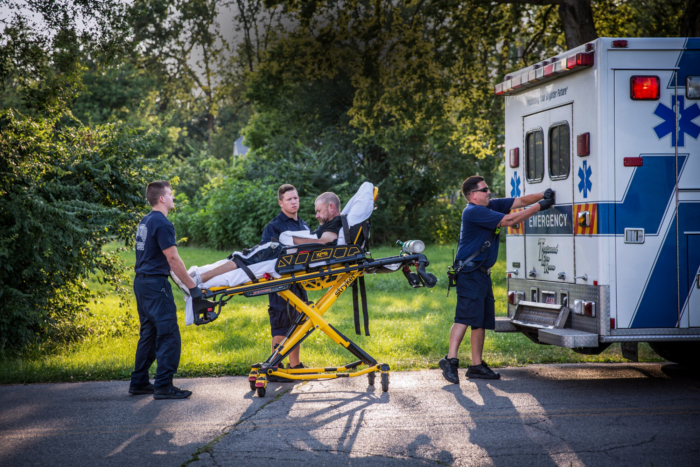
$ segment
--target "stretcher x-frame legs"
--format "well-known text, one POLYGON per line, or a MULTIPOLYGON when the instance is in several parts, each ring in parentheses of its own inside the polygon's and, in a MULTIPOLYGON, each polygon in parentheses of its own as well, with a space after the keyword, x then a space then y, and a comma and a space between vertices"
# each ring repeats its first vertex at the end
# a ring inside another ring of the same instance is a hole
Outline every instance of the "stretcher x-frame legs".
POLYGON ((353 271, 341 275, 317 303, 307 304, 288 290, 278 292, 296 311, 302 314, 296 321, 285 339, 275 350, 265 363, 254 365, 249 375, 251 389, 255 389, 259 397, 264 397, 269 376, 281 377, 290 380, 300 380, 331 379, 343 377, 355 377, 367 374, 370 384, 374 384, 375 372, 381 372, 382 387, 383 391, 388 391, 389 377, 389 366, 385 364, 378 364, 376 360, 336 329, 322 317, 339 297, 363 272, 353 271), (314 330, 318 330, 326 334, 336 343, 343 346, 360 360, 341 367, 311 368, 297 369, 280 369, 278 364, 314 330), (367 365, 367 368, 353 372, 346 373, 362 365, 367 365))

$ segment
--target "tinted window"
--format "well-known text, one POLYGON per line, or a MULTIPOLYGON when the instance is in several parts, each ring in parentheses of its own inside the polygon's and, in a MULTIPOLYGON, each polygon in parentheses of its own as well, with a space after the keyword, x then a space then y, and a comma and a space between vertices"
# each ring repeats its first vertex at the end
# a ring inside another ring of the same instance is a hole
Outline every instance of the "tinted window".
POLYGON ((544 171, 544 151, 543 134, 542 130, 538 130, 527 133, 526 137, 526 157, 527 171, 526 173, 528 182, 539 182, 542 180, 544 171))
POLYGON ((570 135, 568 123, 562 123, 551 127, 549 131, 549 168, 550 178, 557 179, 564 179, 568 177, 570 165, 570 135))

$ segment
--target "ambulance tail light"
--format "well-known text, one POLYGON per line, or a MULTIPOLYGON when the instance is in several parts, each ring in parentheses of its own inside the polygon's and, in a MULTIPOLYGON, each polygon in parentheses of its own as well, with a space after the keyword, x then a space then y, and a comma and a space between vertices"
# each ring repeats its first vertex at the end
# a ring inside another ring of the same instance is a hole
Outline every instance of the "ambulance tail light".
POLYGON ((627 48, 628 46, 628 41, 626 40, 614 40, 612 43, 612 47, 615 48, 627 48))
POLYGON ((520 291, 508 291, 508 303, 510 304, 517 305, 521 300, 525 300, 525 293, 520 291))
POLYGON ((658 100, 660 96, 660 80, 658 76, 632 76, 630 79, 630 96, 632 100, 658 100))
POLYGON ((571 56, 566 59, 566 67, 569 69, 574 69, 580 67, 588 67, 593 66, 594 62, 594 53, 578 53, 578 54, 571 56))
POLYGON ((573 309, 574 313, 590 317, 596 317, 596 306, 595 302, 589 301, 579 300, 575 300, 573 309))

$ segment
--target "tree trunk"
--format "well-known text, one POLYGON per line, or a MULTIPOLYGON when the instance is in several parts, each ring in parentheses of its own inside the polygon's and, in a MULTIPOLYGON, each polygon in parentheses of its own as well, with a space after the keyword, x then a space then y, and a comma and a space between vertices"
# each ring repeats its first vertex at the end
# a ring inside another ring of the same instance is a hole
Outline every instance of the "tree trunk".
POLYGON ((686 8, 682 18, 681 17, 680 37, 700 37, 700 0, 686 0, 686 8))
POLYGON ((567 48, 571 49, 591 41, 598 37, 593 19, 592 9, 590 0, 566 0, 559 5, 559 12, 564 30, 567 48))
MULTIPOLYGON (((506 4, 510 3, 517 4, 550 5, 559 5, 559 11, 564 31, 567 48, 570 49, 591 41, 598 37, 593 18, 591 0, 491 0, 496 3, 506 4)), ((700 0, 688 0, 689 3, 696 3, 700 0)))

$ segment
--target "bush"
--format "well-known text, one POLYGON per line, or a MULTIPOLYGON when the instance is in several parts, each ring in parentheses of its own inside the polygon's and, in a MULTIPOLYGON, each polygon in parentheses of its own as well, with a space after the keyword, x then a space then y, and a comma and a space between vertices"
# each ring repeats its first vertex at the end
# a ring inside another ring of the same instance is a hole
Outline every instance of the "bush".
POLYGON ((87 305, 94 296, 85 285, 86 277, 99 271, 99 279, 126 293, 123 267, 116 254, 101 251, 107 240, 120 239, 131 244, 139 217, 146 207, 143 193, 147 183, 153 176, 149 161, 141 157, 148 149, 151 138, 123 125, 110 125, 95 127, 60 127, 58 118, 27 117, 12 111, 2 111, 0 117, 0 267, 0 348, 19 348, 34 340, 56 339, 62 341, 79 339, 86 331, 77 324, 88 311, 87 305))

